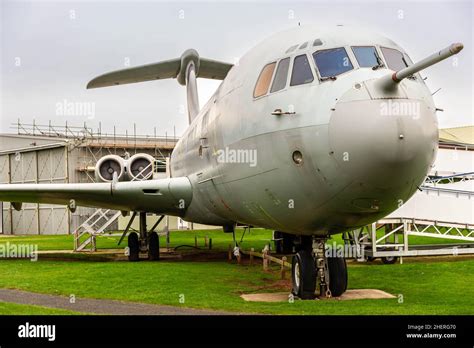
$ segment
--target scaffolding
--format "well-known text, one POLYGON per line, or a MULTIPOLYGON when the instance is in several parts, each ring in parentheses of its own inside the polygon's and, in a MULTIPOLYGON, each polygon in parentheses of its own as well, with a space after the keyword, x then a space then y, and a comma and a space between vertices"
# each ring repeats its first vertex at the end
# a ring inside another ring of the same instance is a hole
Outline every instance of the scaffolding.
POLYGON ((120 154, 126 157, 138 151, 143 151, 152 152, 153 157, 158 161, 156 168, 161 172, 165 171, 166 163, 166 159, 174 148, 178 140, 174 129, 173 136, 163 135, 157 135, 157 127, 153 128, 153 135, 145 135, 137 134, 136 127, 134 123, 132 132, 118 133, 114 125, 112 133, 103 132, 101 124, 99 121, 99 127, 95 130, 85 123, 81 126, 70 126, 66 120, 65 125, 53 125, 50 120, 47 124, 39 124, 34 121, 31 123, 22 123, 19 118, 17 122, 12 124, 11 128, 16 129, 17 135, 36 136, 65 139, 69 140, 69 150, 78 149, 81 153, 76 170, 84 174, 86 178, 86 182, 95 182, 94 172, 95 164, 102 157, 109 154, 120 154))

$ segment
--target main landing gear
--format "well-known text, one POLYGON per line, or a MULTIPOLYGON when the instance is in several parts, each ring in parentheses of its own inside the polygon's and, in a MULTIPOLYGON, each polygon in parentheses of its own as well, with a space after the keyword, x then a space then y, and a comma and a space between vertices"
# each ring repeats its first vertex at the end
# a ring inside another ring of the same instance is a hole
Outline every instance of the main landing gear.
POLYGON ((128 239, 128 243, 129 253, 128 257, 129 261, 139 261, 139 256, 140 252, 148 252, 148 259, 153 261, 159 260, 160 256, 159 245, 159 237, 157 233, 153 231, 147 234, 146 217, 146 212, 139 212, 140 226, 140 234, 133 232, 129 234, 128 239))
POLYGON ((337 252, 332 255, 325 250, 326 238, 308 237, 302 237, 301 244, 299 250, 293 258, 292 265, 292 284, 293 286, 292 293, 302 299, 313 299, 316 297, 324 297, 328 298, 333 296, 337 297, 342 295, 347 290, 347 270, 345 258, 336 256, 337 252))

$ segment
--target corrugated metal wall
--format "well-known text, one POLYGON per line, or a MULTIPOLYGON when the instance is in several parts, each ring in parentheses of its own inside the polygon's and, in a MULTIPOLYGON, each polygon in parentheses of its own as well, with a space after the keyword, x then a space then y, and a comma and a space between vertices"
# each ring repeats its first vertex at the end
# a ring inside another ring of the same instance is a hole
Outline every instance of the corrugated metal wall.
MULTIPOLYGON (((21 152, 0 155, 0 183, 61 183, 68 182, 67 148, 63 145, 54 147, 35 150, 34 149, 21 152)), ((10 203, 4 202, 2 209, 3 234, 65 234, 69 233, 69 212, 66 207, 53 205, 41 204, 24 203, 20 212, 10 208, 10 203)))

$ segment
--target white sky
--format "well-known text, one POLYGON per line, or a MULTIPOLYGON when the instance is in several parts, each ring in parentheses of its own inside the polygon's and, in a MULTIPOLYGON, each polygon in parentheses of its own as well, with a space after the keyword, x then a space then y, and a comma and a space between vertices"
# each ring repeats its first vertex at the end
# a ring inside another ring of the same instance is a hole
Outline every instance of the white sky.
MULTIPOLYGON (((82 125, 84 121, 95 128, 101 120, 103 130, 111 132, 115 124, 118 131, 132 130, 135 121, 139 133, 153 134, 153 127, 157 127, 158 133, 172 135, 174 126, 178 136, 186 129, 187 115, 182 113, 186 98, 185 89, 173 79, 92 90, 85 90, 86 83, 94 77, 107 71, 124 68, 126 60, 133 66, 179 57, 186 48, 195 48, 202 57, 232 62, 266 37, 276 32, 301 24, 333 25, 340 24, 368 27, 389 37, 405 48, 414 62, 454 42, 463 42, 466 48, 458 55, 457 67, 451 59, 430 68, 423 73, 431 90, 441 89, 435 96, 436 105, 446 111, 439 113, 440 127, 449 127, 473 124, 473 4, 469 1, 425 1, 411 2, 349 1, 270 2, 256 1, 219 3, 215 2, 101 1, 73 1, 59 2, 1 0, 1 49, 0 132, 14 131, 9 126, 19 118, 26 123, 36 122, 46 124, 51 120, 53 124, 82 125), (57 105, 65 101, 95 103, 95 117, 57 115, 57 105)), ((200 79, 199 83, 202 106, 220 82, 200 79)))

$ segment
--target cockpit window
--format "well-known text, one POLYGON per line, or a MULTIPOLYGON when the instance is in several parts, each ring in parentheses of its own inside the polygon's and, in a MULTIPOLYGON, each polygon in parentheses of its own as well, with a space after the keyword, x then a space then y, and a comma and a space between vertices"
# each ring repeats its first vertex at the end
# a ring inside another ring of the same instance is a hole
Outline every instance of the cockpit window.
POLYGON ((375 47, 371 46, 353 46, 352 49, 359 65, 361 68, 370 67, 370 68, 382 66, 382 61, 378 55, 375 47))
POLYGON ((286 58, 279 61, 276 72, 270 92, 275 92, 281 90, 286 86, 288 74, 290 59, 291 58, 286 58))
POLYGON ((267 64, 262 70, 256 84, 254 91, 254 98, 256 98, 264 95, 267 94, 270 84, 272 77, 276 64, 276 62, 272 62, 274 63, 267 64))
POLYGON ((408 66, 408 64, 405 59, 402 53, 396 49, 381 47, 381 49, 387 63, 388 68, 395 71, 398 71, 408 66))
POLYGON ((294 86, 309 83, 313 81, 313 76, 309 62, 307 58, 306 54, 295 56, 294 60, 291 79, 290 86, 294 86))
POLYGON ((353 66, 344 47, 340 48, 330 49, 317 51, 313 53, 313 57, 316 65, 319 71, 321 78, 331 78, 353 69, 353 66))

